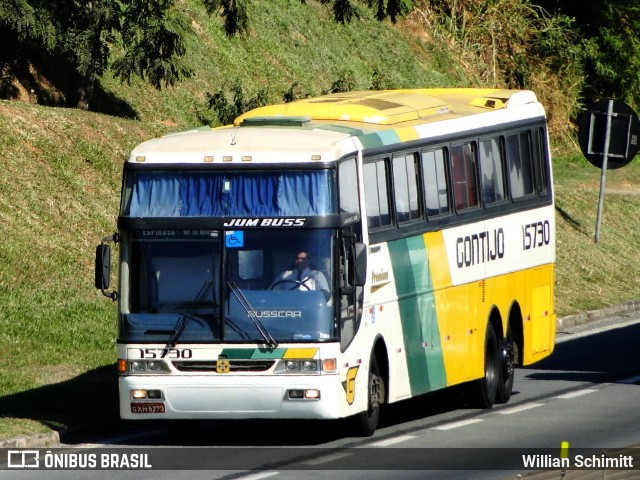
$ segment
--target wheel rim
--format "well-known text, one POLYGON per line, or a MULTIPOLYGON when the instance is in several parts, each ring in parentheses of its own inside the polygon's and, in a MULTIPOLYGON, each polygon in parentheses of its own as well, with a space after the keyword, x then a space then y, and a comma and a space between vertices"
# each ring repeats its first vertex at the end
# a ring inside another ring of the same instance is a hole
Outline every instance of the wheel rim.
POLYGON ((508 381, 513 374, 515 369, 515 354, 512 342, 507 340, 502 343, 500 350, 500 363, 504 380, 508 381))
POLYGON ((370 393, 369 398, 369 406, 368 410, 370 416, 379 408, 380 404, 380 394, 381 388, 380 381, 380 377, 371 373, 369 381, 369 389, 370 393))

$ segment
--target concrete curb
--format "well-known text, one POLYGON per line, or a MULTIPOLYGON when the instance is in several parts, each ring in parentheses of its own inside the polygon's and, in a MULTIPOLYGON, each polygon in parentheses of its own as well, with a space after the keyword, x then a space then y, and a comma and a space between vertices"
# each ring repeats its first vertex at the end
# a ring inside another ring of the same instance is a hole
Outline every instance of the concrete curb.
POLYGON ((640 311, 640 300, 633 300, 622 304, 606 307, 601 309, 584 312, 582 312, 557 319, 557 330, 560 331, 569 328, 587 324, 587 323, 625 314, 640 311))
MULTIPOLYGON (((640 300, 633 300, 622 304, 607 307, 597 310, 582 312, 557 319, 556 325, 557 331, 561 331, 573 327, 584 325, 590 322, 601 320, 612 317, 640 311, 640 300)), ((44 433, 4 440, 0 440, 0 448, 38 448, 55 447, 60 445, 60 436, 58 431, 53 431, 48 433, 44 433)))
POLYGON ((42 433, 26 436, 3 440, 0 440, 0 448, 18 448, 22 449, 27 448, 37 448, 56 447, 60 445, 60 436, 58 431, 52 431, 47 433, 42 433))

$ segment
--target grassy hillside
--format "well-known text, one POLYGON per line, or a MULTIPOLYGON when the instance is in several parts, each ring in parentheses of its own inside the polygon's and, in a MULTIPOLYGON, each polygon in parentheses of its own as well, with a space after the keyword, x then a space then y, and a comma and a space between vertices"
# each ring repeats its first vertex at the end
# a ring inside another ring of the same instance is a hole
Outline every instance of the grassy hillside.
POLYGON ((0 147, 5 165, 0 171, 0 297, 0 343, 4 348, 0 370, 0 438, 50 428, 60 429, 117 415, 113 369, 115 357, 115 306, 93 288, 93 259, 96 242, 115 228, 122 163, 127 152, 141 141, 174 130, 217 121, 217 116, 206 107, 207 95, 240 84, 248 99, 262 90, 271 101, 281 101, 283 93, 292 88, 299 95, 315 95, 327 91, 338 80, 353 88, 466 85, 450 57, 412 34, 409 23, 398 29, 377 21, 364 9, 359 20, 343 26, 335 23, 329 6, 295 0, 275 0, 252 3, 251 29, 247 36, 229 39, 223 33, 221 19, 207 16, 199 1, 183 0, 178 5, 190 19, 187 62, 195 75, 172 88, 156 91, 137 78, 126 86, 105 75, 95 98, 99 110, 112 116, 75 110, 45 108, 23 103, 0 101, 0 147))
POLYGON ((638 157, 624 168, 607 172, 604 204, 601 222, 600 238, 598 244, 594 243, 601 171, 589 164, 582 156, 554 158, 554 181, 556 193, 557 247, 556 306, 559 314, 564 315, 598 308, 640 298, 640 270, 637 259, 637 249, 640 244, 640 164, 638 157))
MULTIPOLYGON (((312 1, 304 5, 298 0, 274 0, 262 3, 262 12, 251 12, 252 29, 248 37, 225 39, 219 19, 208 18, 197 2, 184 0, 181 5, 192 20, 189 60, 195 76, 175 87, 157 92, 138 80, 124 86, 107 77, 101 82, 110 100, 103 99, 103 109, 122 116, 112 116, 75 110, 46 108, 23 103, 0 101, 0 149, 3 159, 0 180, 0 343, 4 347, 0 369, 0 424, 0 438, 49 427, 59 429, 116 415, 114 374, 116 322, 114 304, 93 289, 93 256, 96 243, 115 228, 122 163, 128 151, 142 140, 207 120, 215 121, 215 115, 205 108, 206 94, 240 81, 249 96, 264 88, 272 100, 278 100, 295 82, 300 93, 320 94, 341 78, 356 88, 368 88, 373 85, 401 87, 463 86, 467 83, 446 53, 420 39, 406 22, 394 28, 366 16, 346 26, 333 23, 329 8, 312 1)), ((578 157, 554 160, 558 220, 557 312, 562 315, 640 297, 635 255, 639 237, 640 189, 636 189, 640 175, 638 162, 609 174, 601 243, 593 244, 599 171, 578 157)))
POLYGON ((215 123, 215 115, 206 109, 206 94, 215 92, 238 82, 244 87, 246 95, 251 96, 263 88, 271 101, 281 101, 283 94, 295 85, 295 92, 304 95, 317 95, 329 90, 333 83, 340 80, 349 83, 352 89, 369 89, 374 84, 389 88, 444 86, 450 84, 466 86, 467 81, 448 52, 422 40, 425 34, 408 22, 395 26, 377 21, 369 9, 361 9, 359 19, 345 25, 334 22, 331 6, 312 1, 303 3, 298 0, 275 0, 249 3, 250 33, 239 37, 227 38, 222 28, 222 19, 215 17, 208 17, 199 0, 184 0, 178 4, 190 21, 191 32, 187 39, 187 66, 193 70, 194 75, 173 88, 155 92, 140 80, 133 80, 130 86, 124 86, 109 76, 102 78, 104 88, 123 102, 103 101, 100 107, 107 111, 114 110, 134 115, 143 120, 163 119, 172 124, 185 126, 200 122, 203 118, 215 123))

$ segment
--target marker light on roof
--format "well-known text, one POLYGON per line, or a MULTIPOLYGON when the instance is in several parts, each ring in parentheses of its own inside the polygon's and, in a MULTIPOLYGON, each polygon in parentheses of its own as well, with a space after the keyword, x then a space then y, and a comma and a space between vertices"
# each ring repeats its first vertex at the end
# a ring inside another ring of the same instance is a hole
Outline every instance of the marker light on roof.
POLYGON ((242 156, 242 161, 245 162, 250 162, 252 160, 252 156, 251 156, 245 155, 247 156, 242 156))
POLYGON ((231 162, 232 160, 232 156, 223 156, 223 162, 231 162))
POLYGON ((321 159, 321 155, 311 155, 311 160, 314 161, 320 161, 321 159))
POLYGON ((212 156, 204 156, 204 162, 208 163, 212 163, 214 161, 214 157, 212 156))
POLYGON ((146 156, 136 156, 136 162, 145 162, 146 158, 146 156))

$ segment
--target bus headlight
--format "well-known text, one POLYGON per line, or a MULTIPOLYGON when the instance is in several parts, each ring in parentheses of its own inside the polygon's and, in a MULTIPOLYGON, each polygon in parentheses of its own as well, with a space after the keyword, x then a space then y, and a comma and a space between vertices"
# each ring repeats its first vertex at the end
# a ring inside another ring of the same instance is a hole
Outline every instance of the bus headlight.
POLYGON ((120 359, 118 362, 118 371, 120 375, 133 374, 165 374, 171 372, 168 366, 164 361, 152 360, 126 360, 120 359))
POLYGON ((318 370, 318 362, 314 360, 307 360, 302 363, 302 367, 303 371, 308 372, 314 372, 318 370))
POLYGON ((139 389, 130 390, 130 395, 132 400, 153 399, 163 399, 162 391, 154 389, 153 390, 139 389))
POLYGON ((320 374, 319 363, 317 360, 294 360, 288 359, 286 360, 282 360, 277 363, 273 373, 280 374, 320 374))
POLYGON ((320 400, 321 397, 320 390, 316 389, 292 389, 288 391, 288 400, 320 400))
POLYGON ((335 358, 331 359, 317 360, 314 359, 298 360, 287 359, 279 361, 275 366, 274 373, 279 374, 308 374, 333 373, 337 373, 337 362, 335 358))

